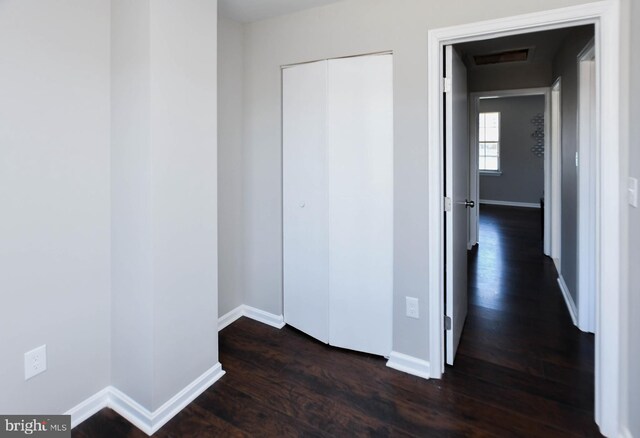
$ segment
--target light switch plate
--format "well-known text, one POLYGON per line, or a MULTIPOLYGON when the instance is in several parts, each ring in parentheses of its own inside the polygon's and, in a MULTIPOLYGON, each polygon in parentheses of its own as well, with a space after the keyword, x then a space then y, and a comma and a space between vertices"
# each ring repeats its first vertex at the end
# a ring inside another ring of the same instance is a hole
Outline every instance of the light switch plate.
POLYGON ((638 180, 639 179, 630 177, 629 179, 628 186, 628 201, 630 205, 636 208, 638 207, 638 180))

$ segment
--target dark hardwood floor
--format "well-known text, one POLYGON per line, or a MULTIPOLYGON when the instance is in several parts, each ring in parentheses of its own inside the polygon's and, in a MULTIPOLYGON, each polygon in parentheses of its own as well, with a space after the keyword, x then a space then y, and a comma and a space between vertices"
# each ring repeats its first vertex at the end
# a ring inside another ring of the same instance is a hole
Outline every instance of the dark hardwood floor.
MULTIPOLYGON (((543 256, 539 210, 482 206, 480 245, 470 253, 470 281, 469 312, 455 366, 448 368, 442 380, 425 380, 386 368, 384 359, 326 346, 289 327, 278 330, 243 317, 220 333, 220 360, 227 374, 160 430, 157 437, 256 436, 323 436, 327 437, 356 436, 538 436, 542 437, 599 436, 593 417, 593 336, 580 333, 572 324, 558 287, 553 263, 543 256)), ((73 437, 142 437, 147 436, 106 408, 73 430, 73 437)))

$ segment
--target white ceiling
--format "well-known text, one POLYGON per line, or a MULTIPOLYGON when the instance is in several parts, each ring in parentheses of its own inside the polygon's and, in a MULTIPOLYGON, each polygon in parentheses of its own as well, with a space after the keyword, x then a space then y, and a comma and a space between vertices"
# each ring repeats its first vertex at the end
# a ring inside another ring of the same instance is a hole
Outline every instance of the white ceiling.
POLYGON ((295 12, 334 3, 342 0, 219 0, 220 15, 238 21, 246 23, 288 14, 295 12))

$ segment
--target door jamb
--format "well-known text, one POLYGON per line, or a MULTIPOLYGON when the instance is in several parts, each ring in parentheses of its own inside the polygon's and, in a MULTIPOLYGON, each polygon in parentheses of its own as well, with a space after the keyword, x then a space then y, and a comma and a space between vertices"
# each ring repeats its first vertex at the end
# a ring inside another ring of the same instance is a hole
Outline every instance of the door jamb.
POLYGON ((607 151, 598 150, 596 180, 597 198, 596 213, 596 297, 595 418, 603 435, 612 436, 618 433, 619 385, 621 334, 619 325, 621 273, 620 260, 620 230, 621 184, 619 180, 620 152, 619 135, 620 95, 619 75, 620 71, 620 0, 604 0, 570 7, 432 30, 428 31, 428 133, 429 139, 428 156, 429 212, 428 232, 429 236, 429 343, 431 377, 440 378, 444 370, 444 316, 443 297, 444 271, 443 251, 444 245, 443 212, 443 115, 441 102, 442 53, 444 45, 588 24, 595 24, 597 75, 600 92, 600 144, 607 144, 607 151), (606 291, 606 299, 600 291, 606 291))
POLYGON ((578 149, 578 235, 582 237, 578 239, 578 284, 577 288, 578 314, 578 327, 584 332, 595 332, 594 314, 595 292, 593 286, 595 282, 595 249, 593 239, 585 239, 584 236, 590 236, 595 234, 595 222, 594 207, 596 203, 594 180, 588 176, 594 173, 594 166, 597 161, 595 153, 598 148, 597 142, 598 134, 598 123, 592 123, 591 117, 598 118, 598 87, 591 68, 594 62, 597 66, 595 41, 592 39, 579 54, 577 58, 578 68, 578 149), (595 84, 594 91, 590 86, 595 84))
POLYGON ((562 146, 562 78, 558 77, 551 86, 550 109, 550 133, 551 155, 550 177, 551 179, 551 202, 550 206, 551 238, 550 256, 554 263, 559 275, 561 271, 561 259, 562 249, 561 234, 562 230, 561 223, 561 209, 562 205, 561 186, 561 178, 562 172, 561 168, 562 146), (554 97, 557 97, 557 108, 554 109, 554 97))

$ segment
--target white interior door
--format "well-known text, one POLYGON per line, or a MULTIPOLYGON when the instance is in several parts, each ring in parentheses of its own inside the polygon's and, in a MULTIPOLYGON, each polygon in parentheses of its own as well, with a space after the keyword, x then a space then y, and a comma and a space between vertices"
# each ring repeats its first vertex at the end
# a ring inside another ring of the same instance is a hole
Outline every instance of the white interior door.
POLYGON ((468 121, 468 103, 466 69, 460 57, 452 46, 446 46, 446 78, 449 85, 446 95, 445 129, 446 143, 445 196, 452 201, 446 215, 446 315, 450 320, 450 325, 446 331, 446 355, 447 363, 452 365, 462 333, 467 312, 467 251, 469 215, 468 211, 470 163, 468 121))
POLYGON ((393 239, 393 106, 392 55, 376 55, 332 60, 328 61, 328 123, 330 234, 330 277, 330 344, 340 347, 385 356, 390 355, 392 339, 393 239))
POLYGON ((329 240, 328 161, 325 137, 326 133, 326 93, 327 63, 323 61, 283 69, 283 255, 284 277, 284 318, 286 323, 326 343, 329 339, 329 240))

